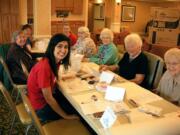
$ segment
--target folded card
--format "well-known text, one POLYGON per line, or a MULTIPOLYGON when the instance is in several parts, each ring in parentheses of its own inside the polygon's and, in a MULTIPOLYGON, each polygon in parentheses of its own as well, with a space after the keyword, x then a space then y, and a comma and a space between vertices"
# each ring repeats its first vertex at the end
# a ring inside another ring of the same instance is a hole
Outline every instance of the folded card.
POLYGON ((117 118, 117 117, 114 112, 113 109, 112 109, 109 107, 108 106, 100 119, 100 121, 102 125, 105 129, 108 128, 109 128, 113 125, 117 118))
POLYGON ((107 86, 105 97, 105 99, 118 102, 119 101, 123 101, 125 93, 125 89, 124 88, 109 86, 107 86))
POLYGON ((114 74, 113 73, 105 72, 103 71, 100 76, 100 82, 105 82, 109 84, 111 83, 114 77, 114 74))

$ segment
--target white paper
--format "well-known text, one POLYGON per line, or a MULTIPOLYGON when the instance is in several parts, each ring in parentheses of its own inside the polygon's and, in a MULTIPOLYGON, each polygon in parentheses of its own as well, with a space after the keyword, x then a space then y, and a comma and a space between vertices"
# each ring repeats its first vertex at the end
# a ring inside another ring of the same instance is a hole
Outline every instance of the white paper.
POLYGON ((162 112, 162 108, 156 107, 157 106, 147 105, 149 104, 138 107, 138 110, 145 113, 157 116, 161 116, 162 112))
POLYGON ((138 105, 142 105, 156 101, 161 100, 162 100, 162 98, 152 93, 148 92, 147 93, 143 93, 137 96, 130 98, 134 100, 132 101, 135 101, 138 105))
POLYGON ((64 81, 61 85, 67 93, 78 93, 83 91, 87 91, 89 90, 96 89, 91 85, 89 85, 87 81, 79 79, 80 78, 74 78, 76 79, 72 78, 74 79, 68 79, 64 81))
POLYGON ((80 106, 82 110, 82 112, 86 115, 95 113, 100 112, 104 112, 106 108, 106 105, 104 101, 89 101, 83 104, 80 104, 80 106))
POLYGON ((105 82, 109 84, 111 83, 114 77, 114 74, 107 72, 105 72, 103 71, 100 76, 100 82, 105 82))
POLYGON ((114 111, 118 113, 118 112, 123 113, 130 112, 130 107, 129 109, 128 105, 123 102, 119 102, 115 103, 113 101, 113 104, 111 106, 114 111))
POLYGON ((113 101, 123 101, 125 93, 125 89, 124 88, 109 86, 107 86, 106 94, 105 95, 105 99, 113 101))
POLYGON ((107 107, 105 111, 100 119, 100 121, 102 125, 105 129, 108 128, 109 128, 113 125, 117 118, 117 117, 114 112, 110 107, 107 107))
POLYGON ((136 108, 137 109, 131 109, 131 111, 128 115, 130 119, 131 123, 141 123, 149 121, 156 119, 158 118, 151 116, 153 115, 149 115, 145 113, 141 112, 136 108))

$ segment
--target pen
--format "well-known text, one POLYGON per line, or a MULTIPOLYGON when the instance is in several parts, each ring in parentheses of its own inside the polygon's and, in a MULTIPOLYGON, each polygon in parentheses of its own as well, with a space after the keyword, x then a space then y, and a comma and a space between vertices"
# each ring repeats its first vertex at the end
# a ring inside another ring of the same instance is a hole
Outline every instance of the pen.
POLYGON ((129 99, 129 103, 135 107, 138 107, 138 105, 133 99, 129 99))

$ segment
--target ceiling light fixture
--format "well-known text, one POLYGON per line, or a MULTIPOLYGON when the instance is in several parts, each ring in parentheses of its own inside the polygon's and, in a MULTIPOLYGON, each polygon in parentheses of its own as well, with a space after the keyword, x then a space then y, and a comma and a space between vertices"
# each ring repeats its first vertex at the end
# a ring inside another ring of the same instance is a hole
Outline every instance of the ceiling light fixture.
POLYGON ((121 0, 116 0, 116 3, 119 5, 121 2, 121 0))

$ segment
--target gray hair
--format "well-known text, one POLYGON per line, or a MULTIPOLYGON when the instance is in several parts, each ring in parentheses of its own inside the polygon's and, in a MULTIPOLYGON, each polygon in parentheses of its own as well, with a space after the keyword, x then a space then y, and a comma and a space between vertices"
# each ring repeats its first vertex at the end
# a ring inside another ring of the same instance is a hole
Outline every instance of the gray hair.
POLYGON ((113 32, 109 29, 108 28, 104 28, 101 32, 100 37, 101 41, 103 37, 106 36, 110 38, 112 42, 114 37, 114 36, 113 32))
POLYGON ((165 62, 168 58, 168 60, 175 59, 179 62, 177 63, 180 63, 180 49, 176 48, 172 48, 170 49, 165 53, 164 58, 165 62))
POLYGON ((11 40, 12 43, 15 43, 18 36, 19 35, 22 33, 24 33, 23 30, 20 30, 13 32, 11 40))
POLYGON ((90 37, 90 33, 88 28, 84 26, 83 27, 79 27, 78 30, 78 32, 85 32, 83 33, 87 36, 85 37, 90 37))
POLYGON ((127 35, 124 40, 125 44, 126 47, 128 45, 131 44, 142 47, 143 42, 142 41, 141 37, 137 34, 136 33, 132 33, 128 35, 127 35))

